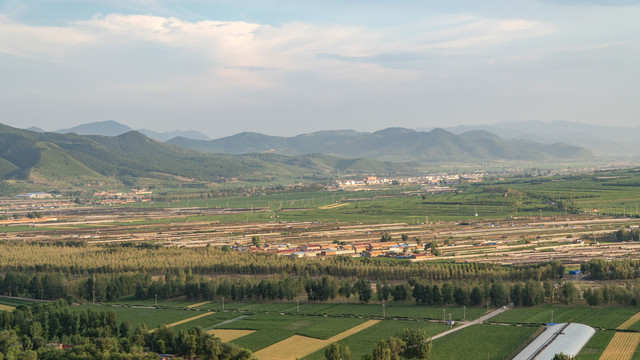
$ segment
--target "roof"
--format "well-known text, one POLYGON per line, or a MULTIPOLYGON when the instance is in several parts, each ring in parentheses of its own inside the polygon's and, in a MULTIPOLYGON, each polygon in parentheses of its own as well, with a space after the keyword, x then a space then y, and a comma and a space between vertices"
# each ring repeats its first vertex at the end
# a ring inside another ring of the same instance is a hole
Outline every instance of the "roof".
POLYGON ((555 354, 563 353, 572 357, 575 357, 589 340, 595 333, 595 329, 587 325, 575 323, 563 323, 549 325, 546 330, 533 341, 521 352, 513 360, 551 360, 555 354))

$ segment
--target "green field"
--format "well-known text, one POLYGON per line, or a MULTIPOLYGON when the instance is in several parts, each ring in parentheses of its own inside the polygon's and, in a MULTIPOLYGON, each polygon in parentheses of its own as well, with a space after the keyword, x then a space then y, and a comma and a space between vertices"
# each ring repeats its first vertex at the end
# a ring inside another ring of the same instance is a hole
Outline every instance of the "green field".
POLYGON ((598 360, 604 350, 607 346, 614 335, 615 331, 606 330, 604 331, 597 331, 594 335, 577 356, 575 360, 598 360))
POLYGON ((491 322, 498 323, 542 324, 551 322, 551 311, 553 311, 553 322, 558 323, 571 321, 588 325, 599 328, 614 329, 619 325, 638 312, 638 308, 630 307, 604 307, 600 308, 554 305, 545 305, 531 308, 521 307, 515 308, 498 315, 491 319, 491 322))
MULTIPOLYGON (((404 321, 400 320, 396 321, 390 320, 385 320, 360 332, 350 336, 338 342, 343 345, 347 345, 350 349, 352 359, 359 359, 364 355, 371 355, 375 346, 378 341, 394 336, 404 329, 424 329, 429 336, 433 336, 449 329, 449 326, 441 324, 421 321, 404 321)), ((309 360, 324 360, 324 349, 305 357, 309 360)))
POLYGON ((305 316, 270 314, 254 314, 230 323, 219 326, 215 328, 226 329, 259 330, 251 334, 232 341, 243 347, 256 351, 285 339, 294 335, 300 335, 322 339, 326 339, 332 336, 347 330, 366 321, 368 319, 350 318, 329 318, 321 316, 305 316))
POLYGON ((477 359, 481 360, 488 359, 503 359, 513 352, 533 334, 536 332, 537 328, 528 326, 493 325, 477 324, 435 340, 433 344, 430 360, 468 359, 469 360, 477 359))
MULTIPOLYGON (((487 312, 485 307, 476 307, 463 309, 463 307, 445 307, 392 304, 387 303, 385 307, 386 317, 398 318, 443 320, 443 315, 448 320, 450 315, 452 320, 473 320, 483 315, 487 312)), ((299 314, 308 315, 353 316, 372 317, 381 318, 383 314, 382 304, 340 303, 313 303, 299 302, 299 314)), ((242 313, 258 313, 273 312, 291 314, 298 314, 297 302, 273 302, 267 303, 245 302, 225 302, 224 310, 242 313)), ((170 308, 183 309, 190 305, 200 303, 196 301, 190 301, 183 299, 157 301, 157 306, 161 308, 170 308)), ((127 299, 118 301, 117 304, 148 306, 154 306, 154 300, 141 300, 127 299)), ((197 307, 200 309, 221 311, 222 307, 222 302, 212 302, 197 307)))
POLYGON ((99 311, 105 311, 114 310, 116 313, 119 321, 128 321, 134 328, 141 324, 146 325, 148 329, 153 329, 160 325, 165 325, 169 324, 192 317, 202 314, 202 312, 176 309, 164 309, 144 308, 126 307, 97 305, 81 305, 75 309, 91 309, 99 311))
POLYGON ((0 304, 5 305, 16 307, 22 305, 32 305, 39 302, 34 301, 19 299, 12 298, 0 297, 0 304))

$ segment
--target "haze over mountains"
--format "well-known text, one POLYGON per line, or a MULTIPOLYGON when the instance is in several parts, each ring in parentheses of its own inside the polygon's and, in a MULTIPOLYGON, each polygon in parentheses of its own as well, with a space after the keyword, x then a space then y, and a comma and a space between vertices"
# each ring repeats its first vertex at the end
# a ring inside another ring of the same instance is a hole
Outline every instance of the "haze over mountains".
POLYGON ((585 147, 598 156, 632 157, 637 158, 640 151, 640 127, 604 126, 565 121, 541 122, 541 121, 504 122, 487 125, 461 125, 444 129, 455 134, 462 134, 470 131, 483 130, 495 134, 504 139, 533 141, 544 143, 563 142, 567 144, 585 147))
MULTIPOLYGON (((91 135, 112 136, 116 136, 135 130, 128 126, 112 120, 97 122, 82 124, 71 128, 57 130, 54 132, 63 134, 74 133, 80 135, 91 135)), ((209 138, 200 132, 192 130, 184 131, 179 130, 167 132, 158 132, 146 129, 138 129, 137 131, 153 139, 164 142, 171 139, 180 136, 200 140, 208 140, 209 138)), ((35 128, 28 129, 29 130, 43 132, 41 129, 35 128)))
POLYGON ((457 135, 442 129, 437 129, 427 132, 418 131, 404 128, 390 128, 370 133, 363 133, 350 130, 334 131, 325 131, 289 137, 279 137, 247 132, 219 139, 207 141, 189 139, 181 137, 172 139, 170 143, 186 148, 211 153, 226 153, 237 154, 257 152, 269 152, 294 155, 316 153, 323 153, 346 157, 363 157, 379 160, 404 162, 408 161, 433 162, 445 161, 454 162, 466 162, 472 160, 516 160, 537 161, 580 160, 592 159, 593 155, 586 149, 561 143, 556 143, 549 145, 524 141, 506 141, 486 131, 472 131, 457 135))

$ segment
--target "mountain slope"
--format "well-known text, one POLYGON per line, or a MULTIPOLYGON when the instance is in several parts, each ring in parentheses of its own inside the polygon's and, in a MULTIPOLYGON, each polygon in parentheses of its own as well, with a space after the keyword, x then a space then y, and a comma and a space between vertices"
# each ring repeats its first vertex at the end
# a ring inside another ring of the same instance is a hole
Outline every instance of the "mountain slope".
POLYGON ((559 143, 552 146, 544 146, 532 142, 508 141, 486 131, 473 131, 457 135, 442 129, 436 129, 426 132, 402 128, 389 128, 372 133, 361 133, 353 131, 325 131, 286 138, 255 133, 241 133, 228 137, 207 141, 189 139, 181 137, 172 139, 168 142, 189 149, 212 153, 242 154, 256 152, 270 152, 284 154, 304 154, 321 153, 354 158, 367 158, 386 161, 457 161, 462 162, 478 160, 522 160, 539 161, 582 160, 594 158, 590 152, 580 147, 559 143))

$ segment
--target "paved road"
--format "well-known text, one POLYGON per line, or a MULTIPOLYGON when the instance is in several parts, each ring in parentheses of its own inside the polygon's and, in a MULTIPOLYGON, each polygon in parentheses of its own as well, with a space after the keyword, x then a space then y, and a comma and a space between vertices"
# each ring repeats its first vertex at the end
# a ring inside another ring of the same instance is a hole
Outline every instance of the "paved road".
POLYGON ((493 311, 472 321, 466 322, 461 325, 434 336, 430 339, 433 340, 437 339, 443 337, 449 334, 475 324, 479 324, 511 308, 509 306, 504 308, 500 308, 493 311))

